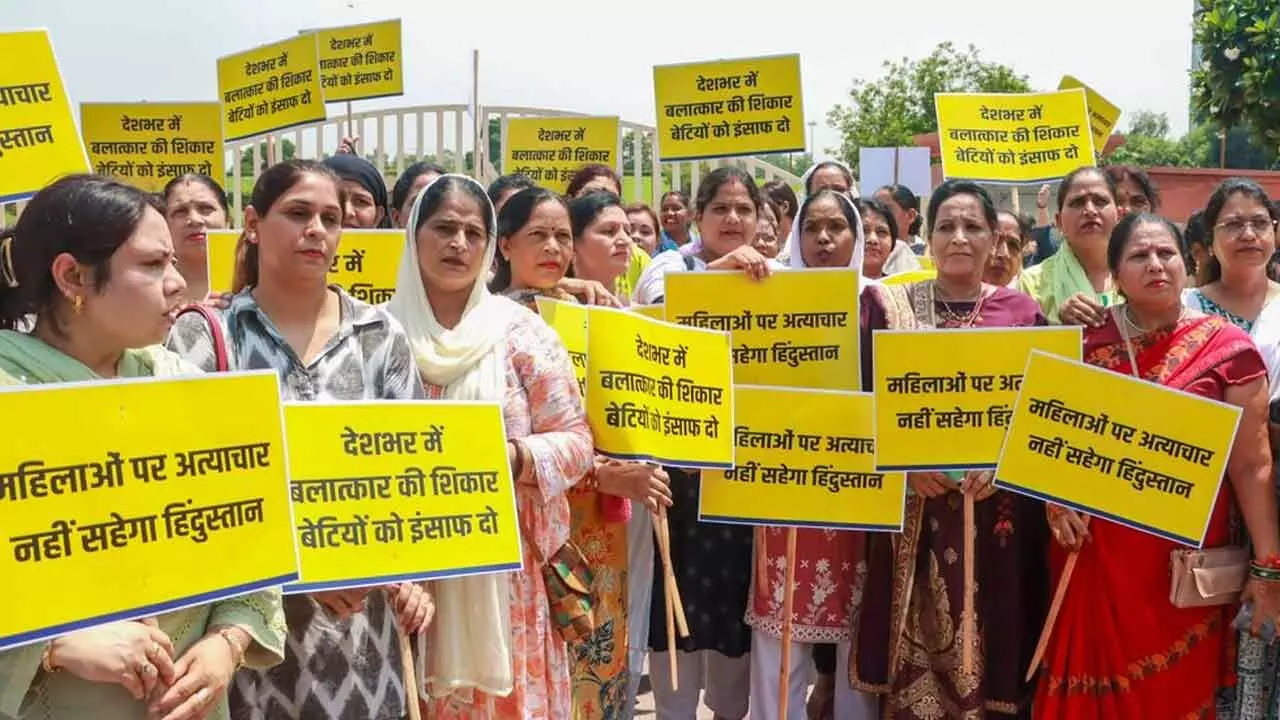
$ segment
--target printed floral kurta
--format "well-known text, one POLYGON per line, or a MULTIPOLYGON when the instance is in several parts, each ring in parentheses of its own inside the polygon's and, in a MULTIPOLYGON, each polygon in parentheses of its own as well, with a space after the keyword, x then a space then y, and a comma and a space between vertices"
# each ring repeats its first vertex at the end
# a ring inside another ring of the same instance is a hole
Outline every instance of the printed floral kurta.
MULTIPOLYGON (((577 486, 568 492, 571 518, 571 540, 582 552, 594 574, 595 612, 596 631, 591 637, 569 648, 574 720, 614 720, 622 717, 626 705, 629 679, 627 620, 628 556, 626 523, 610 520, 605 511, 605 502, 629 503, 624 499, 577 486)), ((566 302, 578 302, 573 296, 559 289, 545 290, 507 291, 507 297, 537 313, 536 297, 542 296, 566 302)))
MULTIPOLYGON (((797 529, 796 566, 794 575, 792 641, 803 643, 836 643, 849 640, 855 611, 861 595, 866 569, 862 561, 863 533, 845 530, 797 529)), ((755 630, 780 639, 782 634, 784 593, 786 566, 786 528, 757 528, 755 546, 755 571, 751 602, 747 608, 746 621, 755 630)))
MULTIPOLYGON (((593 468, 593 444, 568 353, 552 329, 530 312, 519 312, 508 331, 505 351, 507 362, 504 416, 508 437, 521 441, 533 458, 537 487, 517 487, 518 509, 545 558, 553 555, 570 536, 570 509, 566 491, 593 468)), ((565 645, 551 622, 545 586, 530 548, 525 546, 524 570, 512 573, 511 618, 514 691, 503 699, 476 692, 470 704, 454 696, 430 701, 429 714, 435 718, 514 720, 569 720, 572 706, 569 656, 565 645)), ((442 387, 426 384, 428 397, 441 398, 442 387)))

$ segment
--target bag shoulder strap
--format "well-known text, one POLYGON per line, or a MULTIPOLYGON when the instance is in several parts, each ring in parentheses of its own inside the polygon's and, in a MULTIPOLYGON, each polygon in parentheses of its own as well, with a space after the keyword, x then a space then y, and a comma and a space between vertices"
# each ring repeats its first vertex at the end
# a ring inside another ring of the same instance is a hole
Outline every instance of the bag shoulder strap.
POLYGON ((225 333, 221 321, 213 310, 207 306, 199 303, 184 306, 178 313, 177 318, 192 311, 199 314, 208 324, 215 357, 215 372, 226 372, 230 370, 230 355, 225 333))
POLYGON ((684 255, 683 260, 686 270, 691 272, 695 271, 695 258, 691 255, 684 255))

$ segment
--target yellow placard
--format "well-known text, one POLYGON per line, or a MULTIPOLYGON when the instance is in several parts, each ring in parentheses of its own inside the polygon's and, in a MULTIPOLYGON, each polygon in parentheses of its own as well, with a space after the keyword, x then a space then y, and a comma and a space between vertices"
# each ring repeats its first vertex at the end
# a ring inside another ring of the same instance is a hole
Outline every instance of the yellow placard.
POLYGON ((999 94, 939 93, 935 95, 943 171, 945 177, 987 182, 1026 184, 1053 181, 1080 167, 1094 164, 1094 147, 1085 94, 1080 88, 1045 93, 999 94))
POLYGON ((96 173, 116 178, 150 192, 160 192, 171 179, 190 173, 205 174, 221 184, 225 178, 220 107, 216 103, 81 103, 81 127, 85 145, 96 173))
POLYGON ((657 109, 657 130, 655 137, 659 159, 663 162, 759 154, 802 152, 805 147, 805 128, 799 55, 783 55, 654 67, 655 105, 657 109))
POLYGON ((858 317, 859 283, 857 270, 846 269, 777 271, 764 281, 751 281, 741 272, 672 273, 666 276, 665 314, 671 323, 731 332, 736 383, 741 384, 861 391, 858 317))
POLYGON ((1071 75, 1065 75, 1059 84, 1059 89, 1067 89, 1080 88, 1085 91, 1091 129, 1094 137, 1094 147, 1097 152, 1101 152, 1105 147, 1122 114, 1122 110, 1090 87, 1071 75))
MULTIPOLYGON (((343 287, 353 298, 369 304, 378 305, 389 301, 394 292, 400 259, 404 243, 403 230, 344 230, 328 275, 328 282, 343 287)), ((207 239, 210 291, 218 293, 231 291, 235 264, 235 246, 241 231, 208 231, 207 239)))
POLYGON ((694 468, 728 468, 733 466, 733 375, 728 334, 656 321, 635 313, 595 306, 588 308, 588 391, 586 397, 587 415, 598 453, 612 458, 694 468))
POLYGON ((404 94, 401 19, 318 30, 320 75, 325 102, 347 101, 400 95, 404 94))
POLYGON ((407 401, 368 403, 290 403, 285 406, 285 422, 289 448, 290 490, 293 504, 301 566, 301 581, 285 589, 291 593, 517 570, 521 567, 520 535, 501 407, 496 403, 407 401))
POLYGON ((632 311, 654 320, 665 321, 665 308, 664 304, 654 304, 650 305, 638 305, 629 307, 632 311))
POLYGON ((563 192, 574 174, 585 164, 601 164, 615 169, 619 164, 619 122, 617 117, 527 117, 507 119, 506 123, 503 162, 503 172, 525 175, 535 182, 550 189, 563 192))
POLYGON ((79 384, 7 387, 0 390, 6 414, 22 421, 9 423, 0 450, 0 527, 8 548, 0 554, 0 575, 9 591, 0 621, 0 648, 34 642, 106 622, 150 616, 287 583, 297 578, 277 378, 273 371, 169 379, 118 380, 79 384), (199 421, 175 422, 175 408, 199 408, 199 421))
POLYGON ((1080 510, 1184 545, 1201 546, 1216 502, 1241 413, 1240 408, 1088 365, 1035 351, 1027 364, 1023 386, 996 472, 996 484, 1003 488, 1080 510))
POLYGON ((873 400, 871 394, 737 385, 735 389, 735 469, 701 473, 699 520, 737 524, 900 532, 905 509, 905 476, 900 473, 879 473, 874 469, 873 400))
POLYGON ((223 138, 228 141, 246 138, 299 125, 324 120, 326 115, 318 62, 317 35, 309 33, 220 58, 217 62, 218 91, 221 104, 223 138))
POLYGON ((907 331, 874 331, 873 357, 878 470, 957 470, 995 467, 1012 414, 1029 352, 1037 349, 1078 360, 1083 350, 1080 327, 1038 327, 907 331))
POLYGON ((922 267, 921 269, 911 270, 893 274, 876 281, 881 285, 888 286, 910 284, 935 279, 937 274, 935 269, 922 267))
POLYGON ((71 107, 47 30, 0 33, 0 78, 0 203, 24 199, 61 176, 91 171, 77 130, 71 107))
POLYGON ((536 301, 540 316, 551 327, 556 331, 569 354, 581 394, 585 399, 587 391, 587 330, 588 324, 586 307, 576 303, 559 301, 549 298, 537 297, 536 301))

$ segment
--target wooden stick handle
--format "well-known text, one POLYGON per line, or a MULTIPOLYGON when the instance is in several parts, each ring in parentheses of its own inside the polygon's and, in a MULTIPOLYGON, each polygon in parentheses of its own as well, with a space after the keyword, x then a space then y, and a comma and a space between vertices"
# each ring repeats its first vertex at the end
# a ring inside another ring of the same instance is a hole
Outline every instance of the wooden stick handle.
MULTIPOLYGON (((1029 682, 1035 674, 1047 649, 1047 645, 1064 601, 1067 590, 1079 557, 1079 551, 1071 553, 1067 558, 1046 618, 1045 623, 1025 676, 1025 681, 1029 682)), ((1083 516, 1083 521, 1087 527, 1089 520, 1089 516, 1083 516)))
POLYGON ((676 637, 674 621, 674 600, 669 590, 664 592, 665 602, 665 625, 668 651, 669 671, 672 692, 679 691, 678 676, 678 655, 680 651, 676 644, 676 637))
POLYGON ((976 530, 974 496, 965 492, 963 510, 963 551, 964 555, 963 606, 961 615, 962 627, 962 671, 966 674, 972 674, 974 670, 974 647, 977 641, 975 606, 976 583, 975 578, 975 540, 976 530))
POLYGON ((683 608, 683 604, 674 571, 673 562, 671 558, 669 520, 666 514, 664 510, 655 517, 655 528, 664 570, 664 584, 666 591, 673 599, 676 626, 681 637, 690 637, 686 616, 683 608))
POLYGON ((421 711, 419 703, 419 696, 417 678, 411 643, 409 637, 396 621, 401 656, 403 680, 405 687, 405 694, 409 720, 421 720, 421 711))
POLYGON ((781 655, 778 700, 778 720, 787 720, 788 715, 790 670, 793 626, 793 597, 794 593, 797 534, 796 527, 787 528, 787 537, 785 567, 785 585, 783 589, 783 609, 781 641, 781 655))

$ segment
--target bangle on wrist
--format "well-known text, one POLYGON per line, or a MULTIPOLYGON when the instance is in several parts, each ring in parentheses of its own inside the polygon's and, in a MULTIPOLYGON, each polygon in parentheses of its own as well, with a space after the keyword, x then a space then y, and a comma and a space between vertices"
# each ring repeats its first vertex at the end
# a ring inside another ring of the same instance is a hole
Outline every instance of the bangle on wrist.
POLYGON ((246 649, 240 643, 233 633, 232 628, 227 627, 217 628, 216 633, 226 642, 231 651, 233 660, 234 668, 239 670, 244 664, 246 649))
POLYGON ((53 642, 46 643, 40 659, 40 668, 46 673, 54 673, 58 671, 59 667, 55 665, 52 659, 52 654, 53 642))
POLYGON ((1254 567, 1272 570, 1280 572, 1280 554, 1271 554, 1263 557, 1253 559, 1250 564, 1254 567))

